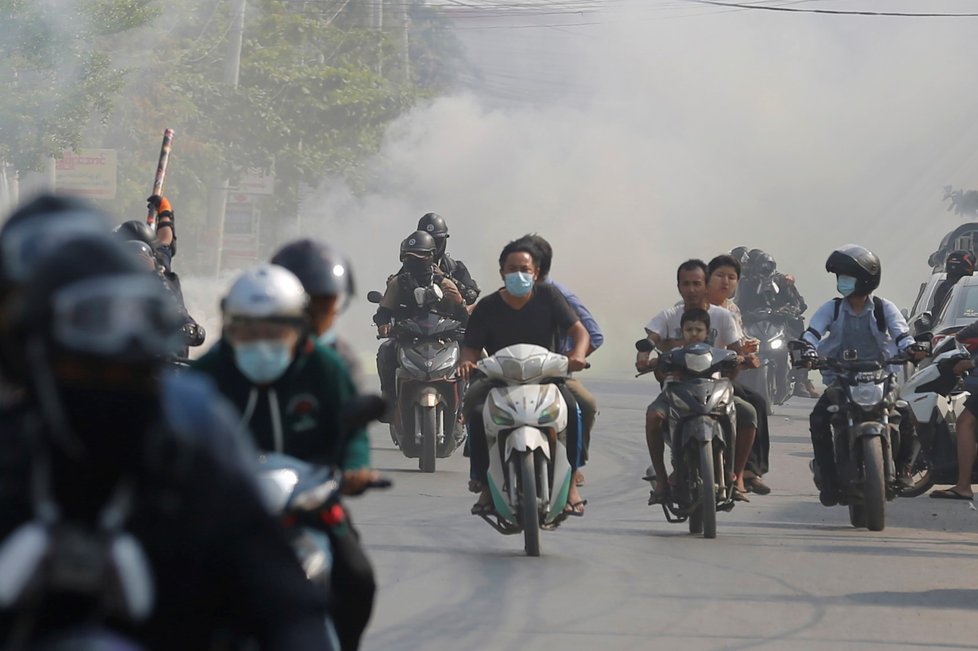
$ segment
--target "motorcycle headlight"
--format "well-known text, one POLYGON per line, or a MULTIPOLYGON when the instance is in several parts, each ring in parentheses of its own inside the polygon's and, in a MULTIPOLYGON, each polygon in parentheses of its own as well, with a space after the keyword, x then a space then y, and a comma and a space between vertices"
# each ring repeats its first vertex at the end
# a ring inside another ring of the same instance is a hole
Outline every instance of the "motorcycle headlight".
POLYGON ((873 407, 880 403, 883 399, 883 384, 859 384, 851 387, 851 395, 853 402, 862 407, 873 407))
POLYGON ((776 350, 781 349, 784 345, 784 341, 779 338, 775 338, 777 339, 772 339, 769 343, 771 349, 776 350))
POLYGON ((512 415, 496 405, 496 403, 490 400, 489 407, 490 416, 493 422, 498 426, 511 426, 515 424, 515 421, 512 415))
POLYGON ((538 425, 547 425, 556 421, 560 411, 560 406, 556 400, 545 409, 541 413, 538 419, 538 425))

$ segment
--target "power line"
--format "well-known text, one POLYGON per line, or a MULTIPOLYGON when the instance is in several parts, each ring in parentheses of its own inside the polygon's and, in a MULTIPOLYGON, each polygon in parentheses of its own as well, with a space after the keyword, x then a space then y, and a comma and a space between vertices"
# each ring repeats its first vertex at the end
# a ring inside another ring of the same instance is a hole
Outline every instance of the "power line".
POLYGON ((730 2, 718 0, 687 0, 692 3, 709 5, 728 8, 774 11, 789 13, 800 13, 842 15, 879 16, 900 17, 978 17, 978 13, 925 13, 882 11, 848 10, 820 9, 765 5, 730 2))

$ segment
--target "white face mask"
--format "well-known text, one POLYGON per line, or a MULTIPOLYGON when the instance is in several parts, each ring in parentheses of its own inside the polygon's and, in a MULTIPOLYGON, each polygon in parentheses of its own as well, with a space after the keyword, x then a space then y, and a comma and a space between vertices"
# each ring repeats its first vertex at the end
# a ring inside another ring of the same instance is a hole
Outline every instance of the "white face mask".
POLYGON ((292 347, 288 342, 273 340, 265 340, 234 345, 236 365, 243 375, 252 382, 260 385, 269 384, 280 378, 288 368, 292 361, 293 352, 292 347))

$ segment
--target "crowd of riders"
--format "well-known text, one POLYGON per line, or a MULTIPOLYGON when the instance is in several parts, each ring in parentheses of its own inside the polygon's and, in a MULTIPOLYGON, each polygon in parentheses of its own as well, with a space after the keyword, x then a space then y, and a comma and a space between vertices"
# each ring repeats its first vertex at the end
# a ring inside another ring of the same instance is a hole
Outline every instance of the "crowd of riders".
MULTIPOLYGON (((268 261, 240 272, 221 299, 221 333, 209 350, 191 361, 188 350, 204 343, 205 332, 184 307, 180 279, 172 268, 177 243, 173 207, 162 195, 147 200, 158 216, 156 229, 134 220, 113 228, 110 218, 85 202, 53 194, 25 203, 0 228, 0 576, 0 636, 12 648, 30 648, 36 638, 97 620, 148 649, 207 649, 247 640, 264 649, 356 649, 370 617, 375 593, 374 574, 351 521, 326 528, 333 559, 329 594, 307 580, 278 523, 269 516, 255 477, 259 453, 279 453, 338 470, 344 494, 357 495, 377 481, 365 427, 346 428, 345 415, 365 386, 358 353, 337 334, 336 322, 355 294, 353 270, 346 256, 325 242, 303 239, 285 244, 268 261), (337 640, 323 623, 333 620, 337 640)), ((925 356, 895 304, 875 294, 881 278, 880 258, 862 246, 849 244, 832 251, 824 268, 837 277, 838 297, 824 302, 805 323, 806 305, 792 276, 779 272, 771 254, 742 246, 708 260, 690 259, 679 265, 676 279, 680 302, 658 311, 645 326, 645 337, 662 355, 683 347, 707 345, 736 353, 736 368, 730 368, 737 436, 732 465, 733 500, 749 501, 748 493, 767 495, 770 443, 768 398, 740 380, 761 366, 758 340, 747 335, 744 318, 762 309, 783 315, 798 349, 795 394, 817 399, 809 420, 821 503, 830 507, 842 500, 831 425, 844 391, 833 371, 818 360, 884 362, 902 352, 915 362, 925 356), (807 375, 813 365, 823 370, 824 392, 819 393, 807 375)), ((457 373, 465 385, 463 406, 473 514, 485 516, 495 509, 486 474, 491 460, 482 413, 493 382, 478 373, 478 361, 516 344, 533 344, 564 356, 570 376, 558 388, 572 415, 563 434, 572 475, 563 516, 583 516, 587 501, 580 495, 598 404, 574 373, 585 369, 605 338, 592 313, 571 289, 551 277, 554 249, 540 234, 526 234, 504 245, 498 259, 501 288, 484 296, 465 264, 447 254, 447 221, 427 212, 400 245, 400 269, 390 276, 373 319, 381 336, 420 311, 444 314, 461 324, 457 373)), ((670 407, 664 391, 646 409, 645 431, 649 457, 650 505, 667 501, 675 479, 665 463, 664 435, 670 407)), ((978 402, 969 399, 958 428, 963 479, 937 497, 969 499, 978 402)), ((397 402, 398 343, 388 338, 376 353, 381 392, 389 405, 397 402)), ((914 425, 904 403, 892 413, 901 435, 893 455, 899 481, 908 481, 914 425)), ((636 370, 655 373, 663 385, 682 377, 645 350, 636 357, 636 370)), ((935 300, 941 303, 974 258, 948 259, 948 279, 935 300)))

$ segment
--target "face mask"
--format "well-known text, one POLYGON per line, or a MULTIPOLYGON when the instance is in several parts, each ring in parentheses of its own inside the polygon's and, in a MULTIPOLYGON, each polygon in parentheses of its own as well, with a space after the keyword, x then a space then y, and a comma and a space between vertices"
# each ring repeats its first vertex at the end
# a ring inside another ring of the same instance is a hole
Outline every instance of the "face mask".
POLYGON ((855 292, 857 280, 855 277, 844 275, 837 275, 837 291, 844 297, 848 297, 855 292))
POLYGON ((533 287, 534 281, 532 274, 521 272, 512 272, 504 276, 506 292, 516 297, 522 297, 527 295, 533 287))
POLYGON ((268 384, 275 381, 283 375, 292 361, 292 349, 288 343, 272 340, 238 344, 234 346, 235 350, 235 361, 238 368, 245 377, 255 384, 268 384))
POLYGON ((330 347, 336 342, 338 337, 333 327, 331 327, 318 336, 317 343, 323 346, 330 347))

